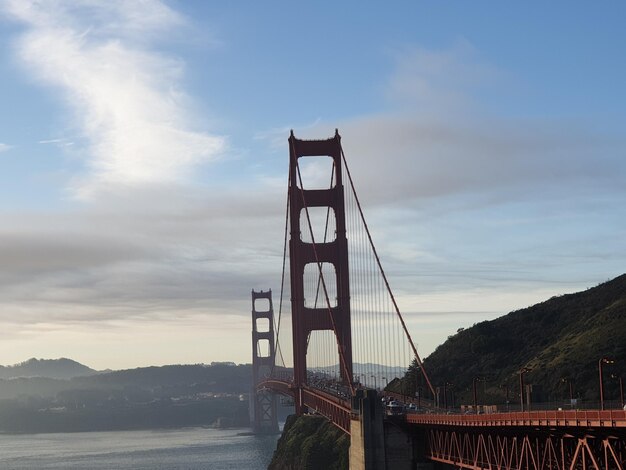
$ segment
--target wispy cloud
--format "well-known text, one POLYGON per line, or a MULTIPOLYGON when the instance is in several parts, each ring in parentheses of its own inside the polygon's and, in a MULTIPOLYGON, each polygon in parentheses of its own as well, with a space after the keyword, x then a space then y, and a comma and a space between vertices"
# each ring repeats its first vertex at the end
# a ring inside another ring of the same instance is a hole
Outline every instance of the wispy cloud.
POLYGON ((11 146, 0 142, 0 153, 7 151, 12 148, 11 146))
POLYGON ((452 115, 469 109, 476 111, 474 100, 472 99, 473 91, 497 80, 502 74, 498 69, 482 61, 477 50, 467 40, 460 40, 450 48, 437 50, 416 46, 410 46, 389 52, 395 63, 395 69, 390 77, 385 90, 386 96, 393 104, 396 109, 418 109, 421 114, 431 116, 452 115))
POLYGON ((42 140, 38 141, 39 144, 46 145, 54 145, 62 148, 63 147, 68 147, 74 145, 74 142, 64 138, 56 138, 54 139, 50 139, 42 140))
MULTIPOLYGON (((512 109, 506 117, 490 114, 477 98, 484 87, 492 85, 491 99, 507 91, 511 77, 484 63, 470 44, 462 43, 445 51, 405 48, 392 54, 396 62, 385 87, 390 106, 383 112, 354 117, 338 123, 321 122, 312 128, 294 130, 301 139, 331 135, 338 126, 349 166, 384 263, 393 278, 392 283, 402 297, 417 290, 423 296, 442 290, 462 306, 464 301, 453 293, 489 286, 495 289, 481 300, 485 306, 491 296, 502 310, 528 305, 502 302, 494 293, 520 290, 548 295, 544 287, 575 289, 584 287, 601 273, 621 274, 625 257, 621 255, 610 261, 593 246, 606 244, 608 252, 624 253, 624 241, 608 239, 624 230, 623 221, 615 216, 626 201, 626 159, 626 140, 623 135, 600 132, 582 121, 516 117, 512 109)), ((429 307, 409 305, 415 311, 428 311, 429 307)), ((532 294, 533 302, 542 297, 532 294)), ((453 304, 445 309, 458 310, 453 304)))
POLYGON ((480 198, 486 203, 515 199, 519 201, 540 200, 548 193, 570 198, 574 192, 615 190, 624 196, 623 180, 626 176, 626 161, 622 157, 626 149, 626 137, 599 132, 582 121, 519 118, 514 115, 502 116, 490 114, 479 100, 481 90, 492 86, 491 100, 510 89, 506 85, 513 79, 482 60, 476 50, 465 40, 447 49, 432 50, 421 47, 407 47, 390 53, 394 63, 383 91, 389 101, 387 111, 352 117, 337 123, 318 122, 295 131, 299 137, 312 138, 331 134, 339 127, 344 148, 363 198, 370 204, 396 204, 398 211, 407 206, 410 211, 416 203, 425 205, 454 198, 466 206, 474 198, 480 198))
POLYGON ((20 59, 37 80, 46 85, 60 89, 73 114, 72 124, 80 130, 88 143, 86 159, 87 173, 75 180, 73 189, 78 197, 89 197, 99 190, 121 185, 128 187, 184 181, 196 165, 215 160, 224 149, 224 138, 192 127, 193 111, 185 94, 178 86, 185 65, 181 61, 156 52, 151 44, 184 24, 184 19, 159 0, 129 2, 123 1, 99 2, 88 0, 69 2, 57 1, 15 1, 5 3, 6 12, 27 26, 15 48, 20 59))

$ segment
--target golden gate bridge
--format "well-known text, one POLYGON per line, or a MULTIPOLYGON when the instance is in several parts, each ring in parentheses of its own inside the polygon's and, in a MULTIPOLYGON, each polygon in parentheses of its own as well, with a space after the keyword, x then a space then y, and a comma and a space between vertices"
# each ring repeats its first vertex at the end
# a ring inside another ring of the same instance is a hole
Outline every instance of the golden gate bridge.
POLYGON ((275 393, 293 398, 297 415, 312 412, 322 415, 351 437, 350 469, 438 468, 439 464, 468 469, 537 470, 624 470, 626 466, 626 410, 558 410, 524 411, 523 388, 520 411, 502 412, 493 407, 490 413, 477 414, 476 406, 467 414, 449 414, 447 406, 441 407, 440 394, 432 385, 395 299, 372 238, 342 147, 338 131, 330 140, 297 140, 292 131, 289 140, 289 173, 285 223, 282 277, 278 315, 275 319, 271 292, 252 292, 254 393, 253 402, 255 429, 259 432, 277 430, 275 393), (412 395, 377 392, 396 377, 403 377, 410 365, 417 375, 412 395), (414 411, 388 417, 380 401, 400 398, 404 404, 412 404, 414 411))

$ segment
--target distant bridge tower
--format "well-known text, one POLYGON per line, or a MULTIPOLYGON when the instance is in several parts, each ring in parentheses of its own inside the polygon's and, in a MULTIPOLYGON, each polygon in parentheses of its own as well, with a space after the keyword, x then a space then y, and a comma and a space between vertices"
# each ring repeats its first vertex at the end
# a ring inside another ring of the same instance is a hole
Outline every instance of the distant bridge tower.
POLYGON ((339 133, 336 132, 334 137, 326 140, 302 140, 295 138, 292 130, 289 140, 290 149, 289 196, 291 295, 295 400, 297 415, 304 411, 301 390, 307 379, 307 342, 311 331, 334 330, 337 341, 342 381, 352 384, 352 358, 349 279, 344 198, 344 189, 342 179, 342 153, 339 133), (331 306, 327 305, 325 299, 322 305, 313 305, 305 306, 305 292, 304 281, 305 267, 309 265, 308 271, 318 272, 318 264, 331 264, 334 269, 335 279, 328 279, 325 272, 325 282, 332 285, 336 297, 330 298, 331 306), (298 164, 301 157, 332 158, 334 186, 328 189, 311 189, 301 188, 301 177, 298 164), (330 208, 334 214, 336 233, 333 241, 316 240, 312 243, 303 241, 302 234, 310 234, 307 210, 314 207, 330 208))
POLYGON ((275 363, 275 340, 272 295, 271 290, 256 292, 252 289, 252 317, 253 385, 251 396, 252 417, 254 432, 260 434, 278 433, 277 405, 275 394, 269 390, 257 390, 258 383, 270 374, 275 363))

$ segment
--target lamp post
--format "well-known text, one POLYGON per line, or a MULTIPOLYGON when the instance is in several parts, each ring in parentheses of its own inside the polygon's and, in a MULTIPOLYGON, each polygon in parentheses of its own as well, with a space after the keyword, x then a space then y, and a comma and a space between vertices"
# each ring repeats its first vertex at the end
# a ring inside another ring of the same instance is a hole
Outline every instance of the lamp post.
POLYGON ((598 362, 599 377, 600 395, 600 406, 601 410, 604 410, 604 394, 603 373, 603 369, 602 364, 610 364, 614 363, 614 361, 605 357, 601 357, 598 362))
POLYGON ((374 380, 374 389, 377 390, 378 390, 377 387, 376 377, 375 375, 371 375, 371 378, 375 379, 374 380))
POLYGON ((621 408, 624 409, 624 397, 623 384, 623 380, 621 376, 617 376, 616 374, 611 374, 611 377, 618 380, 620 393, 620 398, 621 408))
POLYGON ((421 409, 421 387, 418 386, 417 389, 416 393, 417 395, 417 408, 420 409, 421 409))
POLYGON ((455 406, 454 401, 454 384, 449 382, 446 382, 445 385, 450 391, 451 401, 451 407, 453 410, 455 406))
POLYGON ((419 383, 420 373, 421 371, 418 367, 415 371, 415 391, 418 395, 419 391, 419 383))
MULTIPOLYGON (((385 381, 385 388, 382 390, 386 390, 386 389, 388 385, 388 381, 386 377, 381 377, 381 379, 385 381)), ((381 385, 382 387, 382 382, 381 385)))
POLYGON ((477 412, 477 399, 476 382, 478 379, 479 378, 475 377, 474 376, 472 384, 473 388, 473 403, 474 411, 477 412))
MULTIPOLYGON (((483 383, 487 382, 485 377, 474 377, 473 380, 472 384, 473 390, 473 404, 474 408, 476 411, 477 414, 478 412, 478 404, 477 395, 476 382, 482 381, 483 383)), ((485 391, 484 389, 483 394, 485 397, 485 391)))
POLYGON ((570 407, 574 408, 573 407, 573 390, 572 383, 570 379, 566 377, 565 377, 561 379, 562 384, 563 383, 567 383, 568 385, 569 391, 570 407))
POLYGON ((499 385, 500 389, 504 390, 505 394, 505 400, 507 407, 507 411, 509 411, 509 386, 506 384, 502 385, 499 385))
POLYGON ((526 373, 531 371, 531 369, 527 367, 523 367, 519 372, 520 395, 520 402, 521 410, 523 413, 524 409, 524 384, 523 375, 526 373))

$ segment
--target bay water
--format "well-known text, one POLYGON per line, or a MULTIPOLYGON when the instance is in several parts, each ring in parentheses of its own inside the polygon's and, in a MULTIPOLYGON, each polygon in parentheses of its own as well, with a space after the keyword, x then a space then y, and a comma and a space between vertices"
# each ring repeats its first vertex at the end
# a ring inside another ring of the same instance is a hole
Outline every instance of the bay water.
POLYGON ((179 429, 67 433, 19 435, 0 435, 0 469, 102 469, 205 470, 266 470, 280 435, 266 436, 249 435, 249 429, 224 430, 209 428, 181 428, 179 429))

